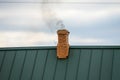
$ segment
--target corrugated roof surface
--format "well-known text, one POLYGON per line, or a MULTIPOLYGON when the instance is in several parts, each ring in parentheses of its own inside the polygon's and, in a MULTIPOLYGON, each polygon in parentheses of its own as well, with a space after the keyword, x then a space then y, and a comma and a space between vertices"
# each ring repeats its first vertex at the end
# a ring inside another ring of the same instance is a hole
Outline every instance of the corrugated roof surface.
POLYGON ((67 59, 57 59, 56 56, 56 48, 54 47, 40 47, 18 48, 4 48, 0 49, 0 80, 120 80, 120 46, 87 46, 89 47, 85 46, 80 47, 75 46, 77 47, 71 47, 70 49, 69 58, 67 59))

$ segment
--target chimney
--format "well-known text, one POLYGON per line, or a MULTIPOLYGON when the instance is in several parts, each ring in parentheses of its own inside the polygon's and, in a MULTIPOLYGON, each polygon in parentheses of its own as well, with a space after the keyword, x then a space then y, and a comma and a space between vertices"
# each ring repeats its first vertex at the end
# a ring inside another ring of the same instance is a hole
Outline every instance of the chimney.
POLYGON ((57 57, 62 59, 63 58, 67 58, 68 57, 69 49, 69 44, 68 39, 69 31, 65 29, 61 29, 63 30, 59 30, 57 31, 58 37, 57 51, 57 57))

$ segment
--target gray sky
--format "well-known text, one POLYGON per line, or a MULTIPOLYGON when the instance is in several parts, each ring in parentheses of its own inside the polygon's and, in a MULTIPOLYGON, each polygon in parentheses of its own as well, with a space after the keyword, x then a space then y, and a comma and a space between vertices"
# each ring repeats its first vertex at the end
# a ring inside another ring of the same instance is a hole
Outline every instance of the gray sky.
MULTIPOLYGON (((45 46, 56 45, 57 43, 57 37, 56 32, 57 28, 56 24, 57 20, 62 20, 66 28, 70 31, 70 35, 69 39, 70 41, 70 45, 120 45, 120 36, 119 38, 120 30, 120 4, 83 4, 73 3, 53 4, 46 4, 48 5, 44 7, 51 9, 47 11, 48 15, 44 15, 43 9, 43 5, 44 4, 38 3, 40 4, 33 3, 0 3, 0 47, 9 47, 28 46, 45 46), (47 24, 47 20, 51 24, 49 25, 47 24)), ((119 0, 84 0, 85 3, 86 2, 120 2, 119 0)), ((83 0, 66 0, 66 2, 82 2, 83 0)), ((22 0, 24 1, 33 2, 37 2, 35 1, 41 2, 38 0, 22 0)), ((16 2, 16 0, 9 0, 9 2, 12 1, 12 2, 16 2)), ((49 0, 54 2, 57 0, 49 0)), ((7 0, 3 0, 5 1, 7 2, 7 0)), ((62 2, 64 1, 60 1, 58 2, 62 2)), ((2 0, 0 0, 0 1, 4 1, 2 0)))

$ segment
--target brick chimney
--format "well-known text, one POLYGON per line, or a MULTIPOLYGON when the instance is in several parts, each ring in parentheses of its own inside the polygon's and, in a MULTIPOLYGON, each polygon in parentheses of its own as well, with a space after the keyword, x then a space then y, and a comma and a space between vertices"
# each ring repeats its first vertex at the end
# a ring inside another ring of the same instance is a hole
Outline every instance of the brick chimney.
POLYGON ((67 58, 68 57, 69 49, 69 44, 68 39, 69 31, 65 29, 61 29, 63 30, 59 30, 57 31, 58 37, 57 51, 57 57, 60 58, 67 58))

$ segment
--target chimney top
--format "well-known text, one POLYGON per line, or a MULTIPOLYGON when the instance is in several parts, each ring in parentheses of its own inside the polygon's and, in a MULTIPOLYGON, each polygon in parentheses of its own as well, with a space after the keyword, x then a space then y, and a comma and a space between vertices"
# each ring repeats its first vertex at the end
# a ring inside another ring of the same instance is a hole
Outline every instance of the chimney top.
POLYGON ((60 29, 62 30, 58 30, 57 33, 60 34, 65 34, 63 35, 68 34, 69 34, 69 31, 65 29, 60 29))

